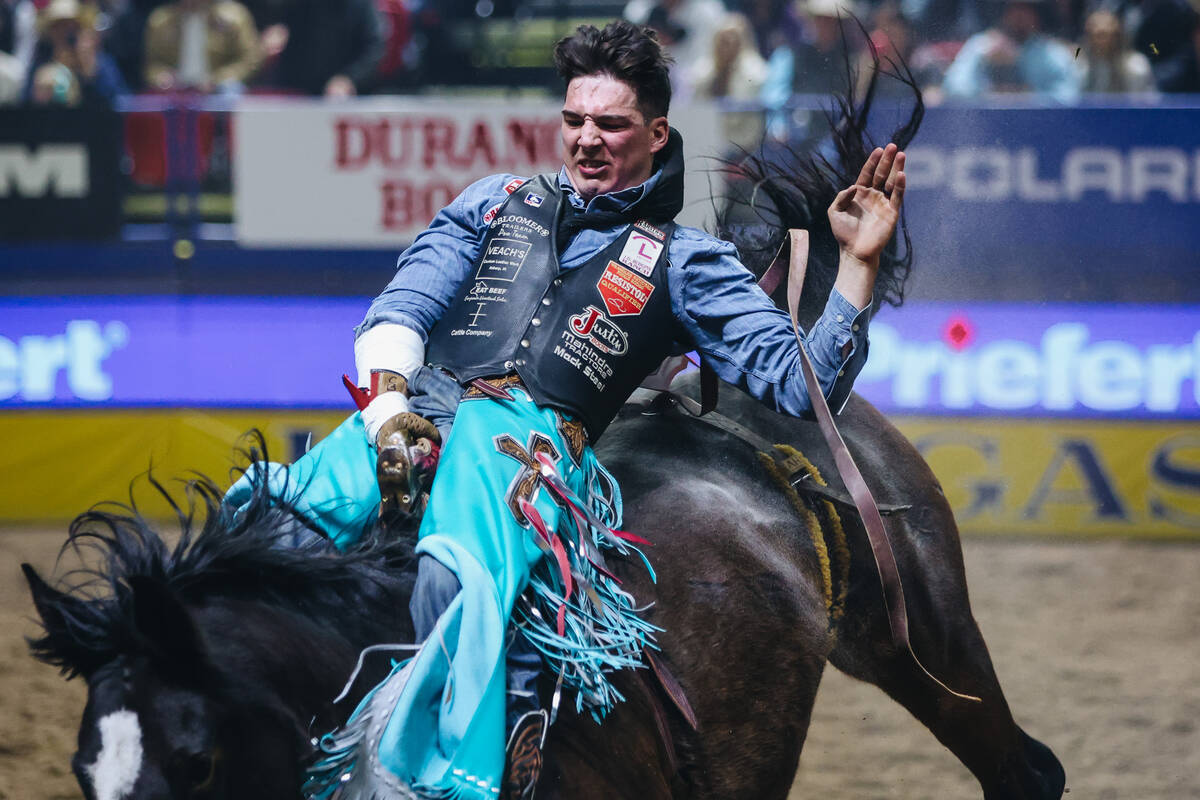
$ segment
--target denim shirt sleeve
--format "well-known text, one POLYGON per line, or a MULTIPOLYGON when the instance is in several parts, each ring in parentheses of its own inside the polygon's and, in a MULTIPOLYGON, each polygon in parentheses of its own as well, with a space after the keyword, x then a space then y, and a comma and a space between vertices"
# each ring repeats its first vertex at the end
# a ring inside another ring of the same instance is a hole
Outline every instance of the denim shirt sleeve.
POLYGON ((486 227, 484 216, 492 208, 504 202, 508 195, 504 187, 517 176, 494 175, 474 183, 437 214, 432 222, 399 257, 396 275, 370 306, 364 320, 356 329, 356 337, 380 322, 397 323, 416 330, 426 341, 429 332, 449 307, 456 289, 468 275, 478 255, 486 227))
MULTIPOLYGON (((810 416, 811 406, 804 382, 790 316, 773 304, 739 260, 733 246, 691 229, 678 228, 671 244, 668 281, 673 309, 698 351, 704 355, 721 379, 741 388, 776 411, 794 416, 810 416)), ((859 310, 835 290, 831 294, 822 315, 804 336, 817 377, 830 406, 838 411, 848 399, 854 380, 866 361, 870 308, 859 310)))

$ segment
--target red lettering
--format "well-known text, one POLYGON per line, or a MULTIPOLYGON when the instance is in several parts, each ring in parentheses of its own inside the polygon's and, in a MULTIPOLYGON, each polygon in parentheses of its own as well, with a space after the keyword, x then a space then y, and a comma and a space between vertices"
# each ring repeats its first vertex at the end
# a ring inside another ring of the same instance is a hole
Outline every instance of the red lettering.
POLYGON ((497 158, 490 127, 484 120, 477 120, 473 126, 464 159, 465 164, 474 166, 478 158, 482 157, 488 169, 495 169, 497 165, 497 158))
POLYGON ((385 230, 403 230, 413 226, 413 193, 409 181, 386 180, 381 183, 381 227, 385 230))
POLYGON ((410 163, 413 149, 413 138, 412 123, 410 119, 402 118, 393 123, 389 118, 385 118, 380 121, 378 128, 378 147, 380 160, 383 165, 390 168, 404 167, 410 163))
POLYGON ((581 314, 572 316, 569 321, 572 330, 577 334, 581 336, 585 336, 589 335, 597 320, 601 312, 590 305, 585 314, 581 314))
POLYGON ((457 188, 441 180, 423 184, 403 179, 388 179, 380 182, 381 202, 381 227, 386 231, 403 231, 426 226, 441 208, 448 204, 459 193, 457 188))
POLYGON ((559 123, 536 120, 523 120, 511 119, 507 125, 507 132, 510 156, 514 166, 522 164, 537 165, 552 161, 556 158, 559 139, 559 123))
POLYGON ((371 138, 368 126, 360 120, 346 119, 338 119, 335 124, 336 140, 336 148, 335 163, 338 169, 360 169, 368 163, 371 153, 371 138))
POLYGON ((438 161, 439 154, 445 163, 458 167, 463 167, 467 165, 456 158, 453 152, 455 133, 455 125, 453 120, 442 118, 432 118, 426 120, 423 125, 423 163, 426 169, 432 169, 438 161))

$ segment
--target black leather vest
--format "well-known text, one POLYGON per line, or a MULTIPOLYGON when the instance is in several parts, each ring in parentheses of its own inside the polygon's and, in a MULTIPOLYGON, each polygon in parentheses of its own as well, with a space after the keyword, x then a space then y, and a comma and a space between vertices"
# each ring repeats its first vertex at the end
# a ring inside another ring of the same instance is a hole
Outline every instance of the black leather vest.
POLYGON ((679 334, 667 291, 667 250, 674 224, 656 225, 640 220, 630 225, 615 241, 578 268, 560 272, 554 237, 558 221, 568 201, 554 175, 541 175, 517 188, 490 222, 474 272, 464 281, 447 311, 428 336, 428 364, 447 370, 462 384, 478 378, 517 373, 538 405, 558 408, 581 419, 594 443, 634 389, 670 352, 679 334))

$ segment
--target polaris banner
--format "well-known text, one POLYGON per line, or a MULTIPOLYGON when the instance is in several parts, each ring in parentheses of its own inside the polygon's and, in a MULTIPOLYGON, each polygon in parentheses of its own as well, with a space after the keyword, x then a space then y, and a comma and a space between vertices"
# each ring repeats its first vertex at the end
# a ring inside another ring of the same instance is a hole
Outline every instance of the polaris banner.
POLYGON ((906 214, 917 258, 914 273, 919 286, 941 285, 937 297, 966 296, 951 293, 954 286, 969 287, 976 297, 1008 298, 1041 296, 1171 301, 1170 276, 1192 285, 1200 263, 1200 108, 969 108, 949 106, 929 109, 915 142, 908 148, 906 214))
MULTIPOLYGON (((52 406, 279 407, 352 409, 339 377, 353 370, 353 329, 367 311, 367 298, 161 298, 0 300, 0 408, 52 406)), ((887 414, 921 415, 1175 419, 1200 419, 1200 307, 1053 306, 925 303, 882 312, 870 325, 871 353, 855 388, 887 414)))
POLYGON ((120 226, 119 188, 122 127, 116 112, 94 109, 22 108, 0 108, 0 241, 115 238, 120 226))

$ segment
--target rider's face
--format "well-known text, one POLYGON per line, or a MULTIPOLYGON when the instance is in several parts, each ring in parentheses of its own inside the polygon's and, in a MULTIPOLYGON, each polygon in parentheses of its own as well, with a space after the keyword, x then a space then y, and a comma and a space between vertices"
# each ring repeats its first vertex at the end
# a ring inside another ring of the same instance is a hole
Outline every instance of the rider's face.
POLYGON ((638 107, 636 94, 631 86, 610 76, 599 74, 573 78, 568 85, 562 112, 562 134, 564 163, 573 186, 586 201, 597 195, 636 186, 651 176, 654 154, 665 146, 669 130, 666 117, 658 117, 647 121, 638 107))

